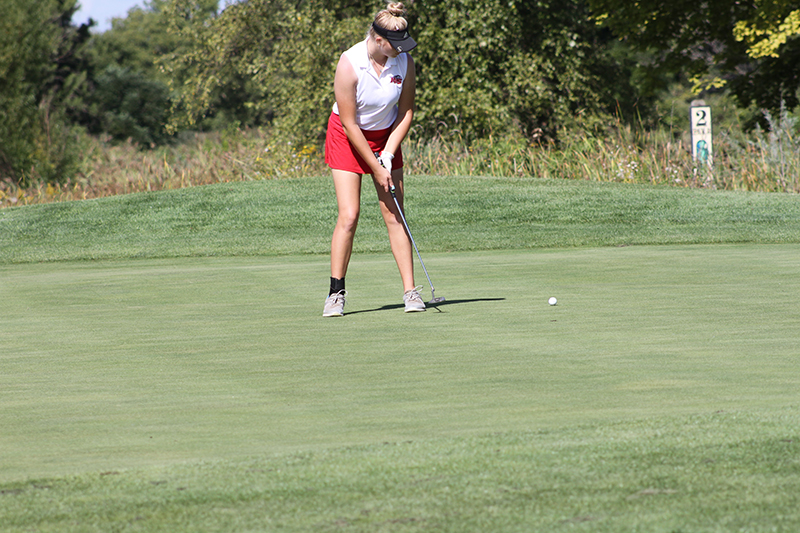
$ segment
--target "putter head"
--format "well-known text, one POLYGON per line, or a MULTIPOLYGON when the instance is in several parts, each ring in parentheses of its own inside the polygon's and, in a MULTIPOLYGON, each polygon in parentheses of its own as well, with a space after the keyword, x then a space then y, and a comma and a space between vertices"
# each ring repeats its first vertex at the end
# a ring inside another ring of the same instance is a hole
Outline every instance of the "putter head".
POLYGON ((433 297, 427 304, 436 306, 435 305, 446 301, 445 297, 433 297))

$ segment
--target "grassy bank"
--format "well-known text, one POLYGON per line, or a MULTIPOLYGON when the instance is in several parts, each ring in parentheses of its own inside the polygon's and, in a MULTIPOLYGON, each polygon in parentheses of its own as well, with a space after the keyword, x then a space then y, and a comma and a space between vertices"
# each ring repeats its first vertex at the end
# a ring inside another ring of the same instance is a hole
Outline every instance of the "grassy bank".
MULTIPOLYGON (((651 244, 686 244, 743 242, 766 243, 800 242, 800 205, 795 196, 667 188, 655 186, 552 180, 435 176, 413 176, 408 179, 407 209, 412 230, 423 251, 442 251, 651 244)), ((229 184, 120 196, 97 201, 69 202, 0 210, 0 262, 7 263, 91 259, 308 254, 327 254, 337 210, 329 177, 322 177, 229 184)), ((386 251, 387 244, 372 185, 364 180, 362 200, 363 212, 356 241, 356 252, 386 251)))

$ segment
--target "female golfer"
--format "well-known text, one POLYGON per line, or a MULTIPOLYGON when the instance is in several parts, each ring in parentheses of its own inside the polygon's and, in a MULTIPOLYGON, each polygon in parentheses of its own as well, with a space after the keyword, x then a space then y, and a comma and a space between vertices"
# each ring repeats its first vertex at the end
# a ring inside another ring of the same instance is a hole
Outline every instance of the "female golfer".
POLYGON ((338 63, 334 80, 335 103, 328 124, 325 152, 326 163, 331 166, 338 207, 338 217, 331 243, 331 282, 329 295, 324 305, 323 316, 342 316, 345 302, 345 277, 350 259, 359 216, 362 174, 371 174, 376 189, 382 215, 387 228, 392 252, 399 270, 404 289, 405 312, 425 311, 425 306, 415 285, 411 244, 389 190, 394 185, 399 205, 403 205, 403 163, 401 143, 408 133, 412 120, 415 97, 415 70, 412 58, 406 53, 417 45, 410 36, 403 3, 389 3, 386 9, 378 12, 364 40, 343 53, 338 63))

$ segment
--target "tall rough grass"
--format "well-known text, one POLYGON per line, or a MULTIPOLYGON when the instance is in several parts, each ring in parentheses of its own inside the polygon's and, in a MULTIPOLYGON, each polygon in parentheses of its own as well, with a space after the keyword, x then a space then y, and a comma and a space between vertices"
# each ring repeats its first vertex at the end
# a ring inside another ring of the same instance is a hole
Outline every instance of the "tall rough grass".
MULTIPOLYGON (((421 140, 412 134, 404 146, 408 174, 512 176, 640 183, 733 190, 800 193, 800 136, 797 119, 784 109, 777 118, 765 113, 770 128, 747 135, 739 131, 715 131, 712 167, 692 160, 689 134, 675 135, 667 129, 649 130, 618 124, 605 137, 582 134, 565 135, 558 147, 531 143, 518 137, 491 138, 468 144, 454 131, 429 140, 421 140)), ((21 189, 9 183, 0 182, 0 207, 92 198, 137 192, 180 188, 222 182, 300 177, 328 173, 321 148, 314 146, 295 146, 263 129, 244 130, 230 129, 222 132, 189 134, 173 145, 145 151, 131 144, 114 145, 102 138, 89 138, 82 166, 83 171, 76 180, 21 189)))
POLYGON ((494 175, 640 183, 733 190, 800 193, 800 137, 797 120, 784 109, 778 119, 765 112, 770 131, 758 129, 749 135, 733 130, 715 131, 712 166, 692 160, 690 133, 676 135, 667 129, 649 130, 618 124, 608 136, 566 135, 559 147, 526 144, 519 139, 491 138, 468 146, 459 139, 458 134, 443 135, 427 142, 411 141, 408 151, 412 171, 427 174, 460 175, 494 175))
POLYGON ((95 198, 138 192, 174 189, 224 182, 267 179, 277 179, 321 174, 327 170, 318 148, 313 146, 297 147, 269 135, 264 129, 230 130, 212 133, 196 133, 185 135, 175 144, 144 151, 131 143, 113 144, 106 139, 98 138, 91 139, 83 164, 84 169, 77 179, 60 184, 42 184, 26 189, 20 189, 8 183, 0 182, 0 207, 95 198))

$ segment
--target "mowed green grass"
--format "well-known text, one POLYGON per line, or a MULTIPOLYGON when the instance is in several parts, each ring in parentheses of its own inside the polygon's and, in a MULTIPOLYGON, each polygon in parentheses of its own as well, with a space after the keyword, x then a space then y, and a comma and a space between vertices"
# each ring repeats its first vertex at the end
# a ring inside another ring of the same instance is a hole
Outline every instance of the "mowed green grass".
MULTIPOLYGON (((131 259, 120 243, 115 256, 102 261, 57 261, 46 233, 39 252, 26 252, 24 230, 5 245, 23 249, 0 269, 3 307, 0 349, 0 525, 7 531, 740 531, 796 531, 800 525, 800 382, 796 298, 800 291, 800 245, 792 242, 793 224, 772 224, 794 208, 780 196, 772 214, 769 196, 734 196, 726 213, 724 197, 712 197, 713 209, 693 211, 698 221, 755 217, 750 231, 785 244, 662 245, 497 249, 449 251, 432 230, 433 251, 418 236, 428 268, 446 304, 422 314, 402 314, 396 268, 388 252, 356 254, 348 278, 348 315, 340 320, 320 317, 329 271, 325 255, 256 255, 204 257, 202 249, 179 257, 131 259), (12 264, 37 255, 46 262, 12 264)), ((560 213, 586 241, 614 237, 613 216, 587 219, 574 210, 560 213)), ((654 215, 630 208, 634 201, 608 207, 627 214, 621 227, 634 227, 654 215)), ((365 247, 377 241, 380 222, 364 217, 365 247)), ((4 223, 18 227, 41 212, 11 211, 4 223)), ((642 234, 675 234, 680 223, 658 222, 642 234)), ((644 194, 669 205, 671 191, 636 189, 635 198, 644 194)), ((711 242, 731 240, 726 229, 707 224, 711 242)), ((68 227, 83 204, 60 207, 68 227)), ((164 231, 142 255, 163 238, 182 243, 186 234, 164 231)), ((313 224, 300 224, 299 240, 314 241, 313 224)), ((631 198, 627 188, 608 188, 617 199, 631 198)), ((212 190, 197 191, 217 210, 212 190)), ((155 196, 162 206, 174 202, 169 193, 155 196)), ((77 246, 65 245, 63 254, 81 255, 77 246)), ((513 227, 497 238, 512 241, 513 227)), ((423 215, 414 221, 425 233, 423 215)))
MULTIPOLYGON (((800 243, 800 205, 796 195, 730 192, 560 180, 478 177, 411 176, 407 180, 406 210, 413 235, 424 252, 642 245, 729 243, 800 243)), ((336 219, 336 202, 330 177, 309 178, 227 184, 153 193, 132 194, 98 200, 59 203, 0 210, 0 264, 49 261, 212 256, 325 255, 330 251, 330 235, 336 219)), ((358 253, 383 253, 389 248, 377 207, 373 185, 365 178, 362 190, 362 214, 354 250, 358 253)))
POLYGON ((800 281, 800 247, 727 245, 431 254, 427 261, 448 304, 422 314, 402 314, 391 258, 370 256, 354 260, 349 315, 339 320, 322 319, 319 281, 328 265, 322 258, 227 258, 43 264, 5 267, 2 396, 3 503, 6 523, 46 530, 102 531, 114 524, 133 530, 520 530, 534 528, 615 532, 640 524, 646 531, 675 531, 687 523, 705 531, 791 529, 800 523, 796 505, 800 482, 796 302, 800 281), (555 308, 545 303, 550 294, 560 298, 555 308), (53 498, 73 511, 52 509, 53 498))

